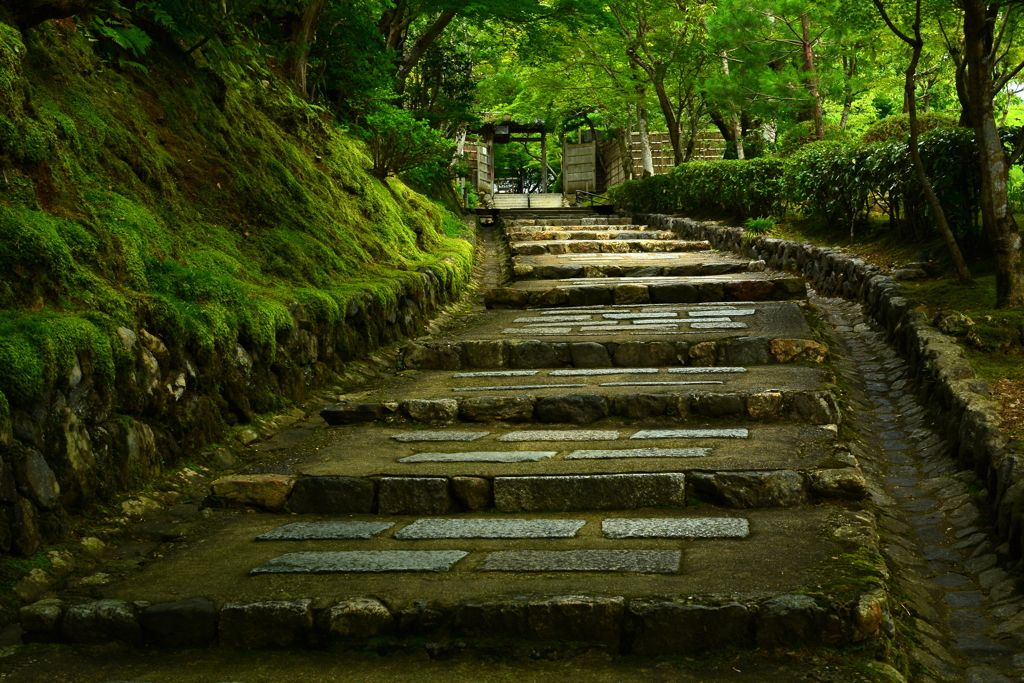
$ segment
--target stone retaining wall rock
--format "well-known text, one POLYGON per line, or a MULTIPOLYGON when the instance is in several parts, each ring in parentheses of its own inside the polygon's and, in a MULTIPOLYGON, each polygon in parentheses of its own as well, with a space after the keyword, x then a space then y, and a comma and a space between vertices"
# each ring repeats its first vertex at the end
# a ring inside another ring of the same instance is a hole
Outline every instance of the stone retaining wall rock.
MULTIPOLYGON (((121 356, 114 381, 102 381, 88 357, 81 357, 68 376, 56 379, 43 400, 29 405, 10 404, 10 421, 6 420, 6 405, 0 406, 0 552, 28 556, 62 537, 68 513, 105 500, 130 487, 142 484, 221 438, 229 425, 248 424, 256 414, 279 408, 283 402, 306 400, 311 389, 334 379, 348 361, 364 358, 381 347, 424 334, 430 318, 461 293, 450 289, 428 268, 422 268, 416 286, 406 282, 395 301, 386 305, 369 293, 355 294, 336 323, 317 322, 298 301, 290 305, 292 329, 278 333, 274 348, 262 348, 241 337, 229 353, 200 351, 143 329, 118 328, 116 341, 121 356)), ((249 440, 259 439, 250 429, 249 440)))
POLYGON ((708 240, 714 249, 727 250, 759 260, 776 270, 801 273, 822 295, 843 297, 863 304, 867 313, 885 329, 889 340, 909 361, 920 396, 945 428, 944 435, 962 465, 975 471, 988 488, 996 515, 996 531, 1003 540, 1009 542, 1011 555, 1020 560, 1024 551, 1024 483, 1024 451, 1019 443, 1010 441, 1003 431, 989 384, 978 377, 955 340, 931 326, 918 301, 906 298, 899 283, 879 268, 839 249, 761 236, 747 236, 744 230, 686 218, 654 214, 633 216, 634 221, 647 223, 653 228, 671 230, 686 239, 708 240))

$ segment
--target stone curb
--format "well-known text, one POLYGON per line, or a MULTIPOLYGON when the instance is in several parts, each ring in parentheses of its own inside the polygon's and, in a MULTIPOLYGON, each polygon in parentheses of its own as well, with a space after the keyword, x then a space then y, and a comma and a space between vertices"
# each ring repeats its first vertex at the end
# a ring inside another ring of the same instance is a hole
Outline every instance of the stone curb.
POLYGON ((681 304, 806 299, 806 286, 803 278, 782 276, 767 279, 712 282, 650 284, 600 284, 563 286, 542 290, 525 290, 508 287, 493 288, 484 292, 484 303, 488 309, 524 309, 534 307, 573 307, 621 304, 664 303, 681 304))
POLYGON ((542 397, 524 393, 513 396, 489 396, 462 398, 417 399, 389 402, 344 402, 323 407, 319 415, 332 426, 371 422, 380 420, 391 421, 405 417, 420 423, 445 424, 456 422, 484 422, 499 421, 574 424, 589 424, 610 416, 638 419, 667 416, 683 419, 690 417, 704 418, 749 419, 778 422, 786 420, 818 425, 837 424, 841 421, 841 412, 834 394, 828 390, 822 390, 738 392, 634 393, 618 395, 571 393, 542 397))
POLYGON ((401 349, 400 361, 407 369, 440 370, 483 369, 533 369, 570 367, 587 368, 689 366, 695 367, 746 366, 793 362, 824 362, 828 357, 828 347, 816 341, 804 339, 753 337, 742 337, 694 344, 687 342, 549 342, 537 340, 474 340, 458 342, 412 341, 401 349))
POLYGON ((750 272, 763 272, 765 265, 762 261, 754 261, 739 263, 723 262, 711 262, 678 266, 626 266, 607 264, 574 264, 538 266, 521 262, 517 256, 513 261, 513 271, 517 280, 528 279, 550 279, 555 280, 579 278, 608 277, 682 277, 713 276, 726 274, 750 272))
POLYGON ((458 476, 376 476, 372 477, 269 475, 229 475, 212 482, 206 506, 249 506, 272 512, 335 515, 341 514, 428 515, 496 509, 505 513, 685 506, 689 497, 695 497, 702 503, 737 509, 795 506, 827 501, 865 499, 869 487, 859 466, 822 468, 742 471, 706 471, 635 473, 586 475, 458 476))
POLYGON ((100 643, 114 641, 171 648, 218 646, 232 649, 321 648, 340 643, 364 648, 371 638, 420 640, 424 637, 474 639, 513 638, 557 643, 587 643, 603 645, 617 653, 647 655, 693 653, 735 646, 768 648, 783 647, 845 646, 873 641, 881 635, 888 617, 888 603, 881 591, 871 591, 843 603, 824 595, 789 594, 751 600, 725 598, 696 602, 692 597, 639 599, 582 595, 524 596, 486 601, 465 601, 451 606, 425 600, 406 607, 389 606, 371 596, 342 599, 297 599, 217 605, 203 597, 158 604, 105 599, 75 604, 58 599, 46 599, 22 608, 19 615, 26 642, 100 643))
POLYGON ((987 382, 978 377, 956 341, 930 325, 918 302, 902 296, 900 284, 877 267, 840 250, 787 240, 757 236, 748 238, 744 230, 683 218, 655 214, 633 216, 655 227, 670 229, 687 238, 708 240, 714 247, 765 261, 772 269, 801 272, 820 293, 827 296, 840 296, 863 304, 868 314, 886 329, 889 339, 910 363, 923 402, 936 413, 945 428, 944 435, 960 462, 973 469, 986 483, 996 510, 996 532, 1000 539, 1009 542, 1012 557, 1020 560, 1024 546, 1024 454, 1013 451, 1005 433, 987 382))

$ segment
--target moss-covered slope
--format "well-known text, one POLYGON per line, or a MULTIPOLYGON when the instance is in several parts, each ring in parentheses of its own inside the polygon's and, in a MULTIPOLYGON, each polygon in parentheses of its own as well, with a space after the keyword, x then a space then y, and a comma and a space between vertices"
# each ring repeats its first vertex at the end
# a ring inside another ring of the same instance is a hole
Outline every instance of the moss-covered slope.
POLYGON ((368 291, 383 303, 423 281, 415 270, 427 266, 451 291, 469 278, 471 254, 469 243, 449 236, 462 227, 452 215, 395 180, 384 183, 366 174, 370 163, 358 144, 332 125, 322 111, 296 99, 287 87, 256 75, 225 80, 172 45, 151 50, 145 69, 117 70, 100 60, 73 19, 46 23, 25 33, 0 23, 0 415, 8 404, 31 405, 79 362, 86 371, 110 380, 119 362, 116 327, 147 328, 200 361, 233 350, 236 342, 272 357, 276 338, 294 325, 287 305, 298 300, 315 323, 327 324, 344 319, 347 301, 358 291, 368 291))

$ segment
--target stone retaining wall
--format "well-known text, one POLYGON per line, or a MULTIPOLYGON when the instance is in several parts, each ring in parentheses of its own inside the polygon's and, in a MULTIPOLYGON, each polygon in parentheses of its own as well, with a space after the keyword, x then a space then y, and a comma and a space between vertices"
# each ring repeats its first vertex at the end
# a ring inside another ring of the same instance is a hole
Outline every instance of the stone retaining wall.
POLYGON ((708 240, 715 249, 728 250, 760 260, 775 270, 801 272, 822 295, 843 297, 863 303, 867 312, 887 331, 889 339, 910 362, 922 399, 945 427, 944 435, 954 449, 954 454, 965 467, 973 469, 987 486, 995 509, 997 535, 1009 543, 1011 556, 1019 559, 1022 554, 1022 518, 1024 514, 1024 457, 1017 444, 1011 443, 1001 429, 1001 422, 988 383, 978 377, 955 340, 932 327, 916 302, 901 295, 901 286, 878 267, 841 250, 787 240, 747 235, 743 229, 724 227, 716 223, 655 214, 634 216, 633 220, 673 231, 687 239, 708 240))
POLYGON ((300 303, 291 303, 292 330, 278 334, 274 347, 261 349, 242 339, 229 354, 196 351, 141 329, 117 329, 123 358, 113 382, 101 380, 90 359, 81 356, 69 376, 57 378, 44 399, 30 405, 11 405, 10 431, 0 419, 0 551, 28 557, 63 536, 67 513, 104 500, 132 486, 139 486, 223 436, 228 425, 249 423, 255 414, 281 407, 281 402, 306 400, 310 388, 331 381, 346 362, 366 357, 378 348, 421 334, 440 306, 461 293, 449 290, 429 268, 422 268, 418 287, 405 284, 396 301, 386 306, 366 292, 352 297, 341 321, 330 325, 312 320, 300 303))
POLYGON ((365 649, 371 640, 397 643, 431 637, 443 642, 454 636, 463 639, 523 639, 542 643, 549 648, 568 643, 601 644, 614 653, 647 655, 695 653, 727 647, 765 648, 846 645, 875 641, 887 628, 888 616, 885 595, 877 589, 841 601, 826 595, 788 594, 760 600, 725 600, 699 604, 692 600, 634 599, 572 595, 464 602, 453 606, 423 600, 407 607, 390 607, 375 598, 298 599, 216 605, 204 597, 154 605, 120 600, 100 600, 71 604, 58 599, 43 600, 21 609, 20 620, 26 642, 95 643, 113 641, 178 648, 219 646, 237 649, 297 648, 314 649, 340 644, 365 649))

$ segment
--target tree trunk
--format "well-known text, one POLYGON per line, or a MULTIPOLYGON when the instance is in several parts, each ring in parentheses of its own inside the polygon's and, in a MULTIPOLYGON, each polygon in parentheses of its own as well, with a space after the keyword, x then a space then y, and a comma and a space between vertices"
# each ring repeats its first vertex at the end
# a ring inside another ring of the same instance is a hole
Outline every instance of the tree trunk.
POLYGON ((403 56, 398 66, 396 77, 396 93, 400 95, 404 92, 405 84, 409 75, 427 49, 437 40, 456 15, 455 11, 446 10, 441 12, 423 34, 418 38, 414 44, 403 56))
POLYGON ((822 100, 820 93, 818 78, 814 61, 813 47, 811 40, 808 15, 804 11, 801 15, 801 24, 805 69, 809 74, 807 87, 813 98, 813 118, 815 126, 816 140, 824 140, 824 126, 822 100))
POLYGON ((1024 264, 1020 232, 1010 211, 1007 190, 1008 166, 994 117, 993 97, 993 55, 990 50, 992 43, 992 24, 986 3, 982 0, 961 0, 964 11, 964 43, 967 72, 966 83, 971 115, 979 156, 981 179, 980 203, 984 230, 992 246, 996 261, 996 307, 1024 307, 1024 264))
POLYGON ((641 145, 641 158, 642 172, 641 177, 649 177, 654 175, 653 157, 652 152, 647 124, 647 114, 645 110, 642 106, 638 106, 637 111, 637 119, 641 145))
POLYGON ((658 78, 653 82, 661 109, 667 124, 670 141, 673 150, 674 164, 677 166, 684 162, 684 151, 682 147, 678 120, 670 99, 666 91, 663 78, 658 78))
POLYGON ((311 0, 298 18, 293 24, 290 39, 290 49, 292 53, 285 65, 285 71, 302 97, 308 97, 307 80, 309 54, 314 41, 322 12, 326 4, 326 0, 311 0))
MULTIPOLYGON (((744 160, 743 136, 742 123, 737 111, 736 107, 731 98, 728 102, 729 119, 728 124, 730 135, 726 135, 723 129, 723 136, 728 141, 730 140, 734 142, 738 160, 744 160)), ((720 55, 724 75, 728 78, 729 72, 728 55, 724 50, 720 55)))

